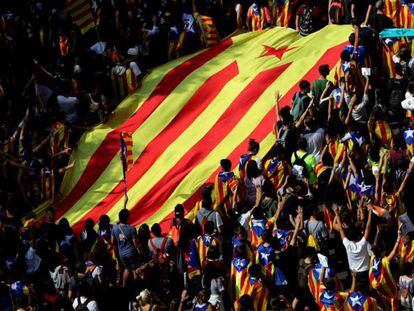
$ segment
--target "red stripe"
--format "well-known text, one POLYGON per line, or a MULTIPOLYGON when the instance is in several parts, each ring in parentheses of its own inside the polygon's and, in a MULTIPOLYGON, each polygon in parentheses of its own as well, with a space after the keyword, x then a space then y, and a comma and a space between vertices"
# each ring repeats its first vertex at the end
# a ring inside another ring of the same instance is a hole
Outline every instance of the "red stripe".
POLYGON ((232 44, 231 38, 222 41, 209 49, 191 58, 169 71, 160 82, 149 97, 134 115, 120 127, 110 132, 91 157, 78 182, 71 191, 60 204, 55 214, 59 218, 71 208, 94 183, 109 164, 118 151, 119 132, 124 131, 129 131, 134 132, 153 112, 173 91, 179 84, 193 72, 229 48, 232 44))
POLYGON ((67 2, 64 6, 64 11, 66 11, 68 13, 75 12, 79 10, 84 6, 89 4, 88 0, 84 0, 78 1, 74 0, 76 1, 71 1, 67 2), (69 7, 76 3, 73 7, 69 9, 69 7))
POLYGON ((292 64, 288 63, 259 73, 243 90, 236 98, 226 110, 213 127, 200 141, 183 156, 180 160, 130 211, 130 215, 133 225, 137 224, 143 221, 156 211, 155 207, 161 207, 163 203, 167 200, 185 176, 191 172, 221 141, 221 139, 226 137, 245 115, 248 111, 255 103, 266 89, 292 64))
MULTIPOLYGON (((308 81, 314 81, 319 75, 318 69, 321 64, 329 64, 331 68, 335 65, 342 50, 346 43, 342 43, 327 50, 324 54, 312 68, 300 79, 298 81, 281 99, 281 107, 290 105, 291 99, 299 86, 299 82, 304 79, 308 81)), ((222 155, 238 165, 239 156, 245 151, 249 138, 253 137, 258 141, 262 140, 270 133, 271 133, 274 122, 274 109, 272 108, 257 127, 245 139, 229 156, 222 155)), ((213 182, 220 169, 218 168, 192 196, 183 203, 187 211, 191 210, 200 199, 201 195, 200 194, 204 185, 213 182)), ((173 212, 162 221, 162 226, 164 230, 168 227, 168 222, 173 218, 173 212)), ((164 203, 160 201, 155 203, 160 206, 164 203)))
MULTIPOLYGON (((162 132, 158 134, 142 152, 140 157, 135 161, 140 165, 135 165, 129 173, 127 183, 128 189, 134 185, 148 170, 171 143, 178 138, 211 103, 227 84, 231 80, 238 75, 239 71, 236 61, 232 63, 209 78, 197 91, 189 100, 184 107, 166 127, 162 132)), ((97 218, 102 214, 110 210, 117 201, 123 198, 123 183, 119 182, 117 186, 98 204, 81 219, 81 222, 90 217, 97 218)))

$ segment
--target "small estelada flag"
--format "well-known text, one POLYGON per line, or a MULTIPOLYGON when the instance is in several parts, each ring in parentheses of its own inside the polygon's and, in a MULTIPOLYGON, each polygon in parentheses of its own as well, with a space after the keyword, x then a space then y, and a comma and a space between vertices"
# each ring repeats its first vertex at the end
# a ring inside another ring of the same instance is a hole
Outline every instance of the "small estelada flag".
POLYGON ((125 177, 127 172, 132 168, 133 164, 133 156, 132 149, 133 147, 132 132, 121 132, 120 134, 121 146, 121 161, 122 159, 124 177, 125 177))

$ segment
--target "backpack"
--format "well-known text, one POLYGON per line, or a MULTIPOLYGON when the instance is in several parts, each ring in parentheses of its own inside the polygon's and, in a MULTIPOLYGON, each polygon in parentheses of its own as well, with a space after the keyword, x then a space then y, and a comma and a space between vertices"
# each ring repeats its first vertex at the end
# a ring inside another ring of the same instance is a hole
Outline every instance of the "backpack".
POLYGON ((309 178, 309 172, 307 168, 305 160, 306 158, 309 154, 307 153, 304 154, 301 158, 298 156, 296 151, 294 152, 295 160, 292 167, 292 172, 296 177, 300 179, 303 178, 309 178))
POLYGON ((311 7, 306 7, 304 10, 303 14, 300 19, 299 29, 300 35, 305 36, 306 36, 312 33, 314 29, 313 22, 313 16, 312 18, 313 8, 311 7))
POLYGON ((166 243, 168 239, 167 237, 164 237, 159 249, 156 247, 153 241, 153 239, 150 239, 149 242, 151 246, 156 253, 155 258, 160 264, 162 264, 168 261, 168 256, 164 251, 166 243))
POLYGON ((320 249, 319 243, 316 236, 312 233, 310 232, 309 227, 309 220, 306 225, 306 230, 308 234, 307 243, 307 247, 312 247, 317 251, 321 250, 320 249))
POLYGON ((297 275, 297 279, 299 288, 307 288, 308 286, 308 279, 309 271, 315 266, 312 264, 307 264, 304 260, 300 263, 297 275))
POLYGON ((88 307, 87 306, 91 301, 88 297, 84 303, 81 303, 80 297, 77 298, 78 303, 77 308, 76 306, 75 311, 89 311, 88 307))
POLYGON ((292 114, 293 116, 295 121, 300 118, 300 117, 306 109, 307 108, 304 101, 307 97, 307 94, 303 94, 300 92, 295 93, 293 100, 292 109, 291 115, 292 114))
POLYGON ((340 0, 333 0, 329 8, 329 15, 330 19, 333 24, 343 24, 344 22, 345 14, 345 10, 343 2, 340 0))

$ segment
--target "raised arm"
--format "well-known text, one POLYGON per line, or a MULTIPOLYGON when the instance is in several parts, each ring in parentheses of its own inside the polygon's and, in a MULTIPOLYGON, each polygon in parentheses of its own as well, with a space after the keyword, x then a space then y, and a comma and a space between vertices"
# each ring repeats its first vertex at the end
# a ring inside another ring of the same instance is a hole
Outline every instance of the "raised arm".
POLYGON ((338 223, 337 224, 337 228, 336 229, 339 233, 342 240, 344 240, 346 237, 344 231, 342 227, 342 224, 340 216, 340 212, 338 207, 337 204, 333 204, 332 207, 333 210, 335 214, 335 217, 334 222, 338 223))
POLYGON ((364 237, 367 241, 371 230, 372 216, 372 204, 370 203, 366 206, 368 206, 368 218, 364 234, 364 237))
POLYGON ((289 244, 290 246, 294 246, 296 244, 297 236, 299 232, 301 223, 302 222, 303 214, 303 210, 300 206, 299 211, 299 212, 296 218, 295 223, 295 227, 293 235, 289 244))
POLYGON ((397 252, 398 248, 401 238, 401 228, 399 228, 398 231, 398 235, 396 241, 392 250, 390 253, 387 257, 388 261, 391 261, 395 256, 397 252))
POLYGON ((399 197, 404 190, 406 186, 414 168, 414 163, 411 159, 408 170, 407 169, 406 174, 396 194, 399 197))
POLYGON ((307 108, 303 113, 297 122, 296 121, 295 127, 298 128, 301 126, 305 119, 310 109, 313 105, 314 101, 314 99, 312 98, 307 108))

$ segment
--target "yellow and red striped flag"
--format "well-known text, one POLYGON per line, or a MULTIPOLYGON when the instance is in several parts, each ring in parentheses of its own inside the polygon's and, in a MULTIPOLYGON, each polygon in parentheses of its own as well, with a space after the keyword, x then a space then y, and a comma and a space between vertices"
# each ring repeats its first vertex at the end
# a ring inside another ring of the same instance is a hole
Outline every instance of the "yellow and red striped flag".
POLYGON ((201 39, 204 47, 209 47, 219 42, 219 34, 212 18, 208 16, 204 16, 199 14, 200 13, 195 12, 194 14, 194 18, 195 18, 200 30, 201 34, 201 39))
POLYGON ((94 20, 91 9, 90 2, 89 0, 68 0, 64 5, 64 11, 70 15, 73 21, 79 28, 82 34, 86 33, 88 31, 95 26, 94 20))
POLYGON ((388 123, 388 122, 381 120, 377 120, 375 123, 375 134, 379 140, 383 147, 391 148, 393 140, 392 131, 388 123))
POLYGON ((132 133, 130 132, 121 132, 120 136, 121 142, 121 157, 123 165, 123 171, 126 176, 126 172, 130 171, 133 165, 133 154, 132 150, 133 146, 132 133))
POLYGON ((224 40, 208 49, 175 60, 153 70, 144 81, 139 91, 131 94, 119 104, 113 116, 105 123, 86 133, 79 142, 79 146, 72 155, 73 168, 66 173, 61 190, 64 197, 60 201, 56 210, 57 217, 66 217, 77 231, 87 217, 98 221, 100 215, 107 214, 114 220, 122 207, 123 185, 117 177, 122 168, 118 158, 120 132, 132 132, 134 162, 128 174, 127 183, 131 224, 136 225, 144 222, 150 224, 158 222, 168 229, 175 205, 181 201, 189 214, 200 199, 202 186, 213 183, 220 170, 217 160, 226 158, 237 164, 251 137, 261 143, 258 157, 262 157, 274 144, 273 126, 275 121, 274 112, 274 93, 277 88, 282 95, 281 106, 289 105, 300 81, 304 79, 311 81, 319 77, 318 68, 322 63, 334 67, 352 29, 348 26, 331 25, 305 38, 290 29, 280 28, 248 33, 224 40))

